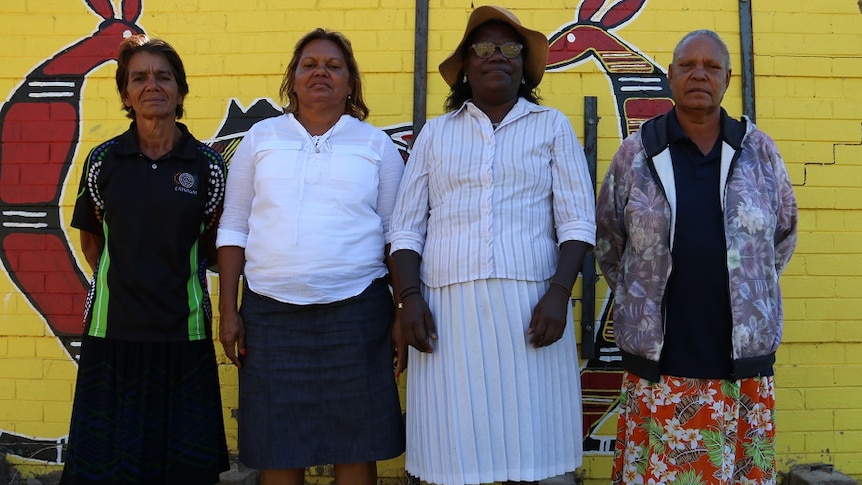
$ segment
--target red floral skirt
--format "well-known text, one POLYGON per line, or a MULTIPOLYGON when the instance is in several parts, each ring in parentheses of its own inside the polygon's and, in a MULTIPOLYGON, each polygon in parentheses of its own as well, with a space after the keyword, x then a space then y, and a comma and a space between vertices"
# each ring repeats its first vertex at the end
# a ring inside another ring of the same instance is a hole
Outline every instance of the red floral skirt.
POLYGON ((775 472, 774 383, 772 376, 732 380, 681 378, 662 375, 660 382, 652 382, 625 372, 623 379, 612 480, 613 484, 655 484, 674 483, 697 484, 775 484, 775 472))

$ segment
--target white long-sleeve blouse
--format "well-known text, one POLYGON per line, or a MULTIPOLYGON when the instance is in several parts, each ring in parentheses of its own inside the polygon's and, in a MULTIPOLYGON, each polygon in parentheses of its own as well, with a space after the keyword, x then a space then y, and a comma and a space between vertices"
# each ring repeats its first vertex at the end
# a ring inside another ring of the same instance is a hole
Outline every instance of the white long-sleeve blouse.
POLYGON ((291 113, 256 123, 242 139, 229 167, 224 210, 218 230, 217 246, 237 246, 245 248, 246 263, 244 273, 248 286, 255 292, 283 302, 297 304, 330 303, 358 295, 375 279, 388 274, 383 258, 394 200, 404 168, 403 160, 389 137, 379 129, 346 114, 322 137, 311 137, 291 113))

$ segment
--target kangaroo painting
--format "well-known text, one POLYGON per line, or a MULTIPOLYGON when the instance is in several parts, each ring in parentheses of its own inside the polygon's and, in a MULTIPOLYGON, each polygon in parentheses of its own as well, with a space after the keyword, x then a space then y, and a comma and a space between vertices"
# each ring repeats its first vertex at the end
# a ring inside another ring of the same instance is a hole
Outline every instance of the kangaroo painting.
POLYGON ((548 72, 569 69, 591 59, 597 61, 610 81, 618 112, 621 137, 625 137, 637 130, 642 122, 658 114, 668 111, 672 106, 670 90, 665 71, 646 56, 627 43, 613 32, 632 20, 642 11, 647 0, 624 0, 617 2, 605 0, 583 0, 576 10, 574 22, 563 26, 549 37, 550 50, 547 65, 548 72))

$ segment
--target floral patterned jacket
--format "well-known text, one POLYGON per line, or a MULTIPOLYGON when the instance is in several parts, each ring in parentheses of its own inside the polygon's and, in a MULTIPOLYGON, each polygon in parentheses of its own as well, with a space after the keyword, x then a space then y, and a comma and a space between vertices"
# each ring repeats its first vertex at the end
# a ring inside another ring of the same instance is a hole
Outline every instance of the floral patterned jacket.
MULTIPOLYGON (((644 123, 639 131, 623 141, 605 177, 597 202, 597 241, 595 252, 600 266, 614 294, 613 330, 617 345, 622 351, 624 368, 636 375, 654 381, 660 380, 659 362, 664 341, 664 301, 666 285, 673 267, 671 251, 673 245, 676 204, 674 177, 667 137, 667 115, 661 115, 644 123)), ((789 261, 797 241, 797 204, 784 163, 773 141, 748 120, 734 120, 722 110, 721 197, 724 219, 733 327, 733 368, 735 378, 752 377, 770 370, 781 338, 783 318, 779 276, 789 261)))

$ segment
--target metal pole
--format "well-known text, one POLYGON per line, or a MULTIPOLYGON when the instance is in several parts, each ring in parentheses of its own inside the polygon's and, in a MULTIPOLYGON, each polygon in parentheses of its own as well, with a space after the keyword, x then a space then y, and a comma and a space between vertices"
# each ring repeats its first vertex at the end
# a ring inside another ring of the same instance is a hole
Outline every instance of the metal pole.
POLYGON ((426 120, 427 74, 428 27, 429 7, 428 0, 416 0, 414 47, 413 105, 412 132, 414 141, 424 125, 426 120))
MULTIPOLYGON (((595 258, 591 252, 585 256, 581 269, 582 279, 581 344, 581 359, 592 359, 596 357, 595 340, 595 310, 597 274, 595 264, 595 258)), ((584 150, 587 161, 593 187, 595 194, 597 177, 597 127, 599 120, 597 112, 597 96, 584 96, 584 150)))
POLYGON ((753 33, 752 8, 750 0, 739 0, 739 12, 740 30, 742 53, 742 76, 743 98, 743 113, 754 122, 756 121, 755 94, 755 85, 753 33))

